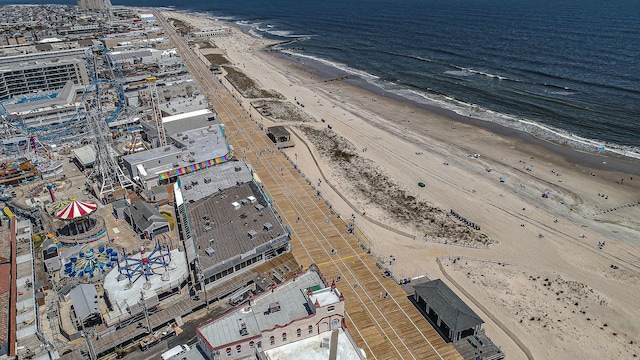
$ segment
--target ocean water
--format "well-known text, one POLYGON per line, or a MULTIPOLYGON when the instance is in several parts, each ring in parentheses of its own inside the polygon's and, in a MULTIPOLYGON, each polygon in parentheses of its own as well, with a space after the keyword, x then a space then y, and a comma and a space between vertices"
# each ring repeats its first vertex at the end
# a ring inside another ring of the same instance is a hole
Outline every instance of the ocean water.
POLYGON ((305 38, 291 45, 305 49, 290 52, 303 59, 316 60, 364 80, 371 84, 409 99, 450 109, 461 114, 525 130, 537 136, 595 153, 604 145, 607 151, 640 158, 640 1, 634 0, 537 0, 341 0, 311 1, 289 0, 186 0, 182 2, 141 0, 133 4, 124 1, 112 0, 114 5, 171 6, 176 9, 206 12, 210 16, 235 22, 252 34, 277 39, 305 38))

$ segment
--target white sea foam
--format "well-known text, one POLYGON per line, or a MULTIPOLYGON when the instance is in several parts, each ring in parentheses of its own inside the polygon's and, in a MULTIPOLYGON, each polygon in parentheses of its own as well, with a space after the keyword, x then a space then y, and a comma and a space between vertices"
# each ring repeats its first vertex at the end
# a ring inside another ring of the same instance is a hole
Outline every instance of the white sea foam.
POLYGON ((603 145, 608 152, 632 158, 640 159, 640 149, 629 146, 620 146, 593 139, 584 138, 564 130, 541 124, 531 120, 519 118, 482 108, 474 104, 468 104, 447 96, 436 96, 430 95, 424 92, 410 89, 398 89, 390 91, 411 100, 430 105, 450 110, 460 115, 495 123, 511 128, 520 130, 546 140, 561 144, 565 144, 573 148, 586 152, 597 153, 603 145))
POLYGON ((345 64, 331 61, 321 58, 288 50, 284 50, 281 52, 297 57, 309 59, 335 68, 350 74, 355 75, 367 81, 371 81, 378 80, 379 77, 364 71, 350 67, 345 64))
POLYGON ((293 38, 308 37, 311 35, 295 34, 291 31, 279 30, 273 30, 269 29, 264 31, 270 34, 281 37, 293 38))
MULTIPOLYGON (((286 50, 282 52, 298 57, 316 61, 343 71, 349 74, 357 76, 374 85, 413 101, 446 109, 463 116, 467 116, 476 119, 496 123, 511 128, 517 129, 552 142, 566 145, 578 150, 591 153, 597 153, 602 146, 606 147, 606 152, 612 153, 632 158, 640 159, 640 148, 607 143, 596 139, 590 139, 582 137, 564 130, 541 124, 532 120, 512 116, 485 109, 477 105, 465 103, 451 97, 442 95, 435 95, 424 92, 402 87, 387 81, 383 81, 379 77, 364 71, 350 67, 348 65, 293 51, 286 50)), ((470 73, 500 79, 508 79, 497 75, 455 66, 459 72, 470 73)))
POLYGON ((485 76, 492 78, 495 78, 501 80, 506 80, 507 78, 502 76, 484 72, 471 69, 466 70, 472 73, 485 76))
POLYGON ((257 33, 254 29, 252 29, 252 28, 246 31, 252 36, 256 38, 262 39, 263 37, 262 35, 257 33))
POLYGON ((446 71, 443 73, 455 76, 464 77, 468 76, 472 76, 472 73, 462 70, 448 70, 450 71, 446 71))

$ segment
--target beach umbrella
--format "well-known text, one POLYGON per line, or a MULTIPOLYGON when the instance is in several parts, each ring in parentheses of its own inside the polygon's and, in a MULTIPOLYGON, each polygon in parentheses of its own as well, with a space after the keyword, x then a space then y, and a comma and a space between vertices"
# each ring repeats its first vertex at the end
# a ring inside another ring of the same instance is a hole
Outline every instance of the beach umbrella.
POLYGON ((60 219, 65 219, 69 220, 78 218, 83 217, 89 214, 97 209, 97 204, 93 203, 88 203, 79 201, 74 197, 72 197, 70 202, 63 208, 56 213, 56 217, 60 219))

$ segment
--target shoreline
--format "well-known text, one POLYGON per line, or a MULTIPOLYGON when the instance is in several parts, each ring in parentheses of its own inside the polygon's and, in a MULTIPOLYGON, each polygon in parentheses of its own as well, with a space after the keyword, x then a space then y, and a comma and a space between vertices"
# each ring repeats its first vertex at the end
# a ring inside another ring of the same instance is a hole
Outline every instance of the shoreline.
MULTIPOLYGON (((225 21, 233 30, 229 37, 212 39, 234 66, 255 81, 256 88, 271 89, 285 96, 281 101, 313 117, 316 121, 297 121, 293 119, 264 118, 250 105, 255 99, 240 98, 242 105, 253 113, 256 124, 288 126, 309 145, 309 150, 302 143, 283 151, 307 178, 324 178, 322 195, 339 215, 366 212, 366 217, 414 235, 411 227, 391 218, 387 201, 376 202, 354 191, 355 182, 349 166, 340 166, 319 151, 317 144, 298 128, 306 126, 338 135, 346 140, 356 162, 368 162, 381 171, 381 176, 397 182, 409 195, 426 201, 439 211, 453 209, 482 226, 482 231, 498 242, 480 249, 441 244, 398 235, 359 216, 358 228, 371 244, 372 253, 381 258, 394 257, 393 273, 402 278, 425 275, 442 279, 448 273, 485 307, 478 311, 486 322, 484 327, 513 358, 525 358, 517 346, 491 319, 490 313, 526 344, 536 358, 548 358, 550 354, 560 358, 592 357, 604 350, 622 356, 640 350, 636 345, 629 346, 628 341, 639 335, 640 309, 635 304, 640 294, 640 259, 637 255, 640 224, 638 220, 640 181, 628 177, 636 172, 634 164, 610 157, 584 153, 557 145, 560 151, 553 151, 548 142, 506 127, 495 131, 473 124, 463 116, 458 118, 426 109, 401 97, 382 96, 350 81, 323 81, 335 77, 335 70, 315 69, 281 54, 259 50, 268 40, 258 40, 225 21), (457 256, 517 264, 516 273, 510 273, 500 266, 474 268, 475 283, 465 280, 465 272, 451 271, 451 263, 439 269, 436 259, 457 256), (573 286, 556 290, 585 289, 606 301, 575 309, 589 313, 588 317, 572 314, 575 301, 564 303, 541 280, 537 283, 530 279, 560 279, 553 286, 573 286), (549 332, 546 323, 560 330, 581 328, 589 341, 569 343, 549 332), (544 322, 530 322, 529 317, 541 311, 545 312, 544 322), (615 335, 601 331, 604 320, 615 335), (519 301, 517 308, 508 305, 515 300, 519 301), (531 314, 518 323, 521 314, 531 314), (415 185, 424 181, 426 188, 415 185), (334 187, 324 187, 329 180, 334 187), (503 291, 512 287, 518 292, 503 291), (296 107, 297 101, 306 105, 296 107)), ((204 27, 211 19, 189 18, 204 27)), ((427 218, 415 212, 414 218, 427 218)))
MULTIPOLYGON (((585 138, 562 129, 555 129, 537 121, 519 118, 507 114, 499 113, 477 107, 473 104, 459 102, 465 106, 497 114, 502 118, 529 123, 529 127, 544 129, 542 133, 558 133, 558 141, 540 136, 521 128, 510 126, 500 122, 461 114, 442 105, 424 103, 396 93, 369 82, 360 75, 355 75, 334 66, 326 64, 313 55, 289 53, 287 48, 283 48, 276 51, 270 51, 271 55, 299 64, 304 60, 304 66, 314 71, 319 71, 326 74, 328 79, 347 75, 349 84, 375 94, 410 104, 416 107, 448 118, 458 123, 469 124, 505 136, 513 137, 527 141, 533 145, 539 145, 562 156, 570 163, 579 163, 594 170, 605 170, 616 171, 633 174, 640 176, 640 152, 634 153, 637 157, 625 155, 627 145, 613 144, 611 148, 606 148, 602 153, 598 153, 594 150, 600 145, 607 146, 601 141, 585 138), (584 150, 592 147, 594 151, 584 150), (603 158, 606 164, 602 164, 603 158)), ((273 48, 281 44, 295 43, 299 42, 299 37, 283 37, 271 34, 264 36, 255 33, 249 24, 243 25, 238 24, 236 20, 215 16, 208 10, 187 10, 174 8, 169 11, 200 17, 209 21, 223 23, 238 30, 254 39, 269 42, 261 50, 273 48)), ((438 101, 425 96, 426 101, 439 102, 438 101)), ((353 68, 355 72, 369 73, 353 68)), ((412 90, 410 86, 405 85, 407 90, 412 90)), ((327 64, 333 61, 323 59, 327 64)), ((418 92, 425 92, 422 88, 418 92)))
MULTIPOLYGON (((569 163, 578 164, 594 170, 614 171, 636 175, 640 175, 640 159, 605 151, 603 154, 595 154, 539 137, 523 130, 511 127, 494 122, 460 114, 452 110, 437 106, 416 101, 374 85, 359 77, 321 63, 316 60, 309 59, 304 63, 297 57, 281 51, 275 51, 268 54, 307 69, 308 73, 318 71, 321 76, 325 75, 327 80, 343 76, 350 76, 345 82, 366 92, 405 103, 429 112, 446 117, 454 123, 470 125, 487 130, 495 134, 526 141, 532 145, 540 146, 561 156, 569 163)), ((242 28, 232 23, 236 27, 242 31, 242 28)))

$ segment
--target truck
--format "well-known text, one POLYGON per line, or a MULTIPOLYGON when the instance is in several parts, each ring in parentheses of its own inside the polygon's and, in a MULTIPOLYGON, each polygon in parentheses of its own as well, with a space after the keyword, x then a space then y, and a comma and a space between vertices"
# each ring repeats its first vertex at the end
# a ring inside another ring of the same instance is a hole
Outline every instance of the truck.
POLYGON ((184 353, 190 350, 189 346, 185 344, 181 344, 174 347, 168 350, 161 354, 161 359, 164 360, 168 360, 172 359, 176 356, 184 353))
POLYGON ((166 327, 146 336, 139 341, 139 346, 142 351, 145 351, 152 347, 169 338, 177 334, 176 330, 177 326, 173 325, 168 325, 166 327))

